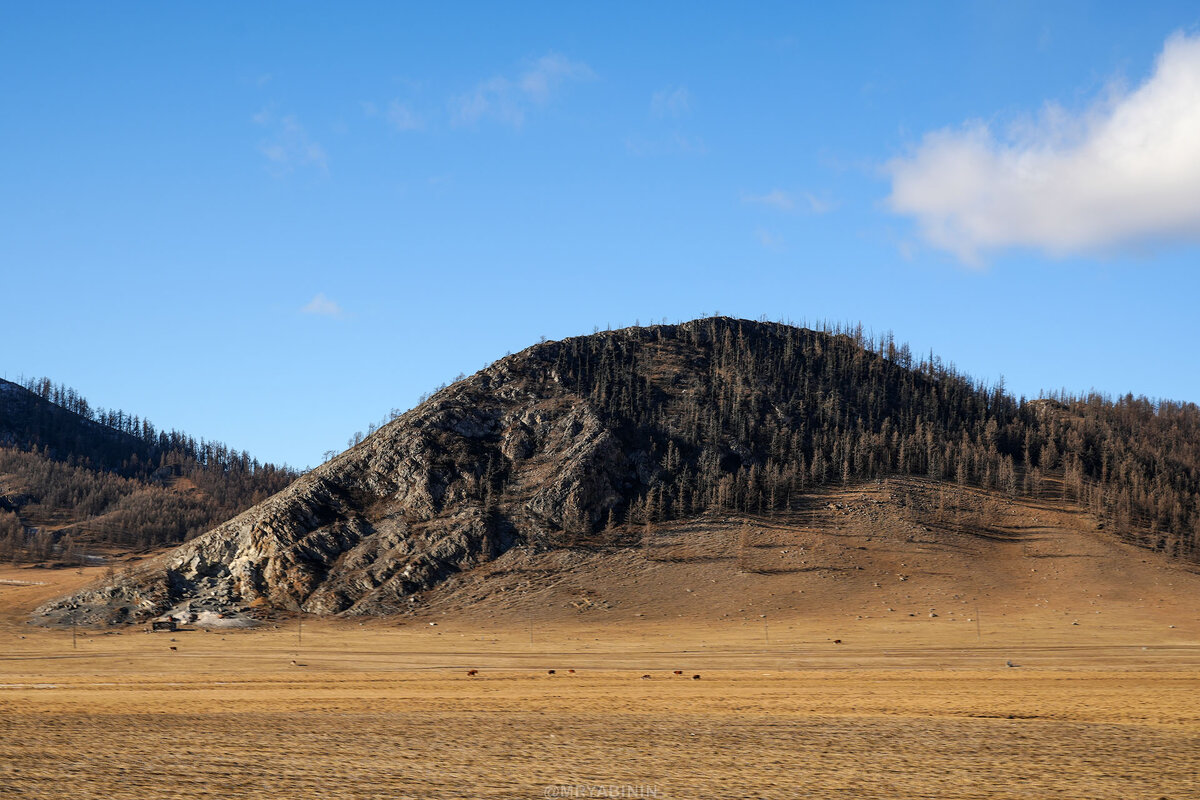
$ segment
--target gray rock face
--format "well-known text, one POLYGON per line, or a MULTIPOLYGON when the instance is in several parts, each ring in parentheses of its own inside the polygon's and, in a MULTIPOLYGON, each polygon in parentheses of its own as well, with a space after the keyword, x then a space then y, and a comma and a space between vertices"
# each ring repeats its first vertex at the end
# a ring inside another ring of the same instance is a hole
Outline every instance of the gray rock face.
POLYGON ((143 620, 171 610, 227 610, 259 605, 323 614, 385 614, 405 609, 414 595, 433 586, 451 574, 493 558, 517 544, 538 545, 570 528, 598 524, 637 479, 638 466, 584 399, 564 389, 554 369, 555 343, 546 343, 506 359, 446 389, 276 495, 196 539, 105 584, 50 603, 35 612, 43 621, 117 622, 143 620))

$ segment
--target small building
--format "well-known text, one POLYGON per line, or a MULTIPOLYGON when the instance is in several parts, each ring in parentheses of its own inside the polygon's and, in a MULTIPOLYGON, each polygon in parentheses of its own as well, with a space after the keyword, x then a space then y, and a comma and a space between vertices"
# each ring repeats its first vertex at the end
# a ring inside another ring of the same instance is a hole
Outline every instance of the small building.
POLYGON ((152 621, 151 628, 152 632, 165 631, 172 632, 177 630, 177 621, 172 617, 162 617, 152 621))

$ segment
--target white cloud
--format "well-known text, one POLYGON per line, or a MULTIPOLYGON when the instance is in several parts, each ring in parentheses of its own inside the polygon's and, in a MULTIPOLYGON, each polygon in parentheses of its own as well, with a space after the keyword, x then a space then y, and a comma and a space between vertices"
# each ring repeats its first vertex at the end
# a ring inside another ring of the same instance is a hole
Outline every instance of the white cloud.
POLYGON ((754 195, 744 194, 742 198, 744 203, 765 205, 786 211, 791 211, 794 207, 794 201, 790 194, 779 189, 774 189, 762 195, 754 195))
POLYGON ((745 194, 741 197, 744 203, 768 206, 784 212, 823 214, 833 209, 835 205, 828 200, 824 200, 807 191, 792 193, 776 188, 761 195, 745 194))
POLYGON ((702 156, 708 154, 708 145, 702 137, 685 132, 679 120, 690 112, 691 96, 686 86, 665 88, 652 94, 650 100, 650 116, 656 119, 645 132, 628 135, 624 138, 625 147, 631 154, 641 157, 652 157, 668 155, 702 156))
POLYGON ((651 100, 651 111, 653 115, 660 118, 669 117, 678 117, 682 116, 690 111, 690 94, 687 88, 683 86, 661 90, 653 94, 651 100))
POLYGON ((781 249, 784 242, 782 238, 768 230, 760 227, 755 229, 754 233, 756 238, 765 249, 777 251, 781 249))
POLYGON ((394 129, 401 132, 422 130, 425 126, 424 118, 413 110, 407 105, 393 100, 389 105, 387 115, 388 122, 394 129))
POLYGON ((317 293, 307 304, 300 309, 302 313, 321 316, 340 317, 343 315, 343 310, 339 304, 329 298, 323 293, 317 293))
POLYGON ((967 264, 980 264, 984 254, 1007 247, 1031 247, 1059 256, 1174 241, 1200 241, 1200 36, 1174 35, 1167 39, 1152 75, 1132 91, 1111 89, 1107 97, 1082 114, 1072 114, 1051 103, 1034 122, 1016 126, 998 138, 984 122, 928 133, 912 154, 888 163, 893 189, 887 203, 894 212, 914 217, 927 242, 953 253, 967 264))
POLYGON ((809 211, 814 214, 823 214, 832 210, 836 207, 836 203, 819 198, 811 193, 805 192, 803 196, 809 211))
POLYGON ((324 172, 328 167, 327 157, 323 148, 309 136, 305 128, 294 115, 277 116, 269 109, 264 109, 251 117, 254 124, 269 129, 270 135, 260 143, 259 150, 266 157, 277 174, 285 174, 297 167, 314 167, 324 172))
POLYGON ((585 63, 570 60, 556 53, 550 53, 534 61, 525 71, 515 77, 495 76, 478 84, 471 91, 450 99, 449 106, 452 121, 457 124, 474 124, 486 118, 492 118, 516 128, 523 126, 526 114, 533 108, 547 104, 562 85, 572 81, 587 80, 595 75, 585 63))
POLYGON ((521 91, 534 102, 543 103, 549 99, 552 92, 560 85, 568 81, 589 79, 595 76, 592 71, 585 63, 571 61, 558 54, 551 53, 540 58, 526 71, 521 75, 519 83, 521 91))

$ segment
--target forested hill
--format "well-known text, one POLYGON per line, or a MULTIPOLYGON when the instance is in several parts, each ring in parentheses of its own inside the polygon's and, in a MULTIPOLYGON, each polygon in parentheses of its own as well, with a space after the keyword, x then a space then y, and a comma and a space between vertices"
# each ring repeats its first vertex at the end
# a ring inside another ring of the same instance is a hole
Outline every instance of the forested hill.
POLYGON ((973 382, 934 359, 919 361, 888 337, 873 340, 857 331, 818 331, 771 323, 709 317, 682 324, 633 328, 535 345, 456 382, 264 502, 121 580, 47 606, 44 613, 92 619, 132 619, 190 603, 226 609, 257 601, 318 613, 391 613, 452 576, 524 544, 534 552, 566 548, 619 549, 647 540, 654 523, 713 513, 785 513, 805 509, 806 496, 821 488, 899 474, 1089 507, 1111 535, 1179 557, 1196 558, 1200 518, 1200 412, 1195 405, 1096 396, 1017 400, 998 387, 973 382))
POLYGON ((230 517, 283 488, 297 476, 293 470, 260 463, 245 452, 234 451, 219 442, 206 442, 176 431, 159 431, 148 421, 128 413, 94 408, 76 391, 42 378, 21 385, 0 379, 0 560, 79 559, 85 544, 140 548, 180 542, 230 517))
POLYGON ((639 518, 679 517, 714 507, 766 512, 786 508, 810 486, 901 474, 917 475, 1021 495, 1043 496, 1049 480, 1065 499, 1088 506, 1125 539, 1179 556, 1200 556, 1200 409, 1193 403, 1158 401, 1128 395, 1115 399, 1097 394, 1019 399, 955 371, 935 357, 919 361, 889 334, 873 339, 858 329, 816 331, 779 324, 715 318, 674 326, 662 326, 565 340, 549 349, 562 382, 595 406, 629 448, 649 452, 654 469, 628 513, 639 518))

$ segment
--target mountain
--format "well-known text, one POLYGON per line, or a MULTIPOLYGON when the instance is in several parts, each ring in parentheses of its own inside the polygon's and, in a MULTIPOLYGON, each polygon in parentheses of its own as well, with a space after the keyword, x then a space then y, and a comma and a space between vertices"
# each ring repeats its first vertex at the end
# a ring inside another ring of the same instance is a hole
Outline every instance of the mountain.
POLYGON ((0 380, 0 560, 82 562, 85 548, 91 552, 123 548, 141 549, 184 541, 279 491, 297 476, 293 470, 260 463, 217 442, 204 442, 177 431, 158 431, 150 422, 124 412, 95 409, 75 391, 40 378, 24 386, 0 380))
POLYGON ((185 606, 226 610, 263 606, 324 614, 388 614, 410 607, 421 594, 518 548, 531 553, 622 551, 652 542, 658 525, 720 513, 779 515, 795 514, 821 488, 909 474, 964 491, 969 488, 1004 497, 1047 497, 1086 509, 1108 535, 1179 558, 1196 559, 1200 529, 1200 412, 1195 405, 1095 396, 1016 400, 1001 387, 975 383, 934 359, 918 361, 888 336, 872 341, 858 331, 811 330, 773 323, 707 317, 683 324, 633 328, 535 345, 445 389, 275 495, 189 543, 126 574, 39 609, 43 619, 136 620, 185 606))

